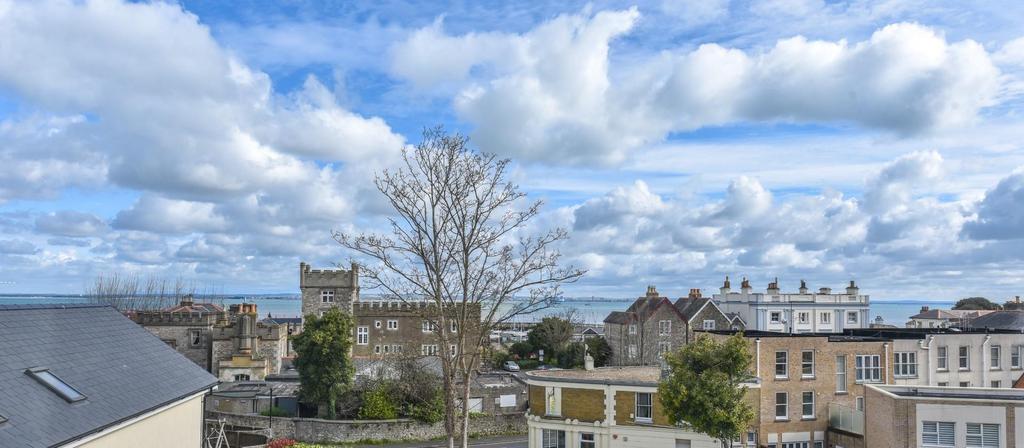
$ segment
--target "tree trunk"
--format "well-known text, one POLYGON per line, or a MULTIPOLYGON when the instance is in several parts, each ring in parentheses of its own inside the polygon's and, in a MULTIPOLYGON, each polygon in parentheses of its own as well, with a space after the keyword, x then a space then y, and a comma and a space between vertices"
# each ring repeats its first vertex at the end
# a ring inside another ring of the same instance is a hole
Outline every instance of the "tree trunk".
POLYGON ((462 390, 463 401, 462 412, 462 425, 461 447, 464 448, 468 448, 469 422, 469 410, 470 380, 469 376, 466 376, 463 381, 462 390))

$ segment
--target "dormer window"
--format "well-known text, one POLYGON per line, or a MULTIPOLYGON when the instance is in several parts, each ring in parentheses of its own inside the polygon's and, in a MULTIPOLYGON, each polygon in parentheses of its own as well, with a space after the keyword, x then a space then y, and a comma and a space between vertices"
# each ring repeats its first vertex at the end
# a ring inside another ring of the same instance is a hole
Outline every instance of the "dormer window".
POLYGON ((322 303, 334 303, 335 293, 333 290, 324 290, 322 291, 321 292, 321 297, 322 303))
POLYGON ((71 403, 83 400, 87 398, 77 390, 65 382, 45 368, 33 368, 25 370, 25 373, 32 377, 65 400, 71 403))

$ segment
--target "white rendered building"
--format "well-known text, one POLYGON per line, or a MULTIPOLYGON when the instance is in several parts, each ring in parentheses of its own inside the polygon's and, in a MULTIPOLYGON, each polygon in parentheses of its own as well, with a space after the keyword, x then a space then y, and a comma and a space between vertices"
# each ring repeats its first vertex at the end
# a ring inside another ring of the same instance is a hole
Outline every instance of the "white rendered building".
POLYGON ((869 296, 860 294, 859 289, 852 280, 844 293, 833 294, 830 288, 820 288, 818 292, 809 292, 803 280, 798 293, 782 293, 779 288, 777 279, 770 283, 765 292, 754 292, 748 280, 744 278, 739 292, 732 291, 729 280, 727 276, 718 294, 713 294, 713 299, 722 311, 728 314, 735 313, 744 321, 747 330, 752 330, 797 333, 808 332, 841 332, 846 329, 870 328, 869 296))
POLYGON ((947 330, 934 330, 916 338, 912 337, 902 338, 894 336, 893 349, 894 384, 928 386, 1010 388, 1024 371, 1024 335, 1019 332, 994 330, 989 332, 978 330, 965 331, 947 330))

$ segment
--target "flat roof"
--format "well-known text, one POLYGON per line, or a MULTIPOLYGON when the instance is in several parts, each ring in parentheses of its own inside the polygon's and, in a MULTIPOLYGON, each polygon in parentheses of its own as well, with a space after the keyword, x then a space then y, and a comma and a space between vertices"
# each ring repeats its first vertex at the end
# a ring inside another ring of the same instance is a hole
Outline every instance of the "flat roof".
POLYGON ((1024 389, 998 388, 974 388, 927 386, 893 385, 873 385, 869 385, 901 398, 928 398, 948 400, 962 399, 969 400, 990 400, 1013 401, 1024 401, 1024 389))
POLYGON ((591 370, 576 369, 533 371, 525 373, 527 379, 550 381, 596 384, 650 385, 656 385, 661 378, 661 369, 656 366, 629 366, 625 367, 602 367, 591 370))

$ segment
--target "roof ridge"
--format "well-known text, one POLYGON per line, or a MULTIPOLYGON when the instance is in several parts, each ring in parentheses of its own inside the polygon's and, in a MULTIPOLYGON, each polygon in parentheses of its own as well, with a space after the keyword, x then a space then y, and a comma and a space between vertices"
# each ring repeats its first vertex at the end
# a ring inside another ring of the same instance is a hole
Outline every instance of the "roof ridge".
POLYGON ((34 310, 41 309, 58 309, 81 308, 114 308, 110 305, 100 304, 93 304, 89 303, 85 304, 79 303, 48 303, 46 304, 4 304, 0 305, 0 311, 34 310))

